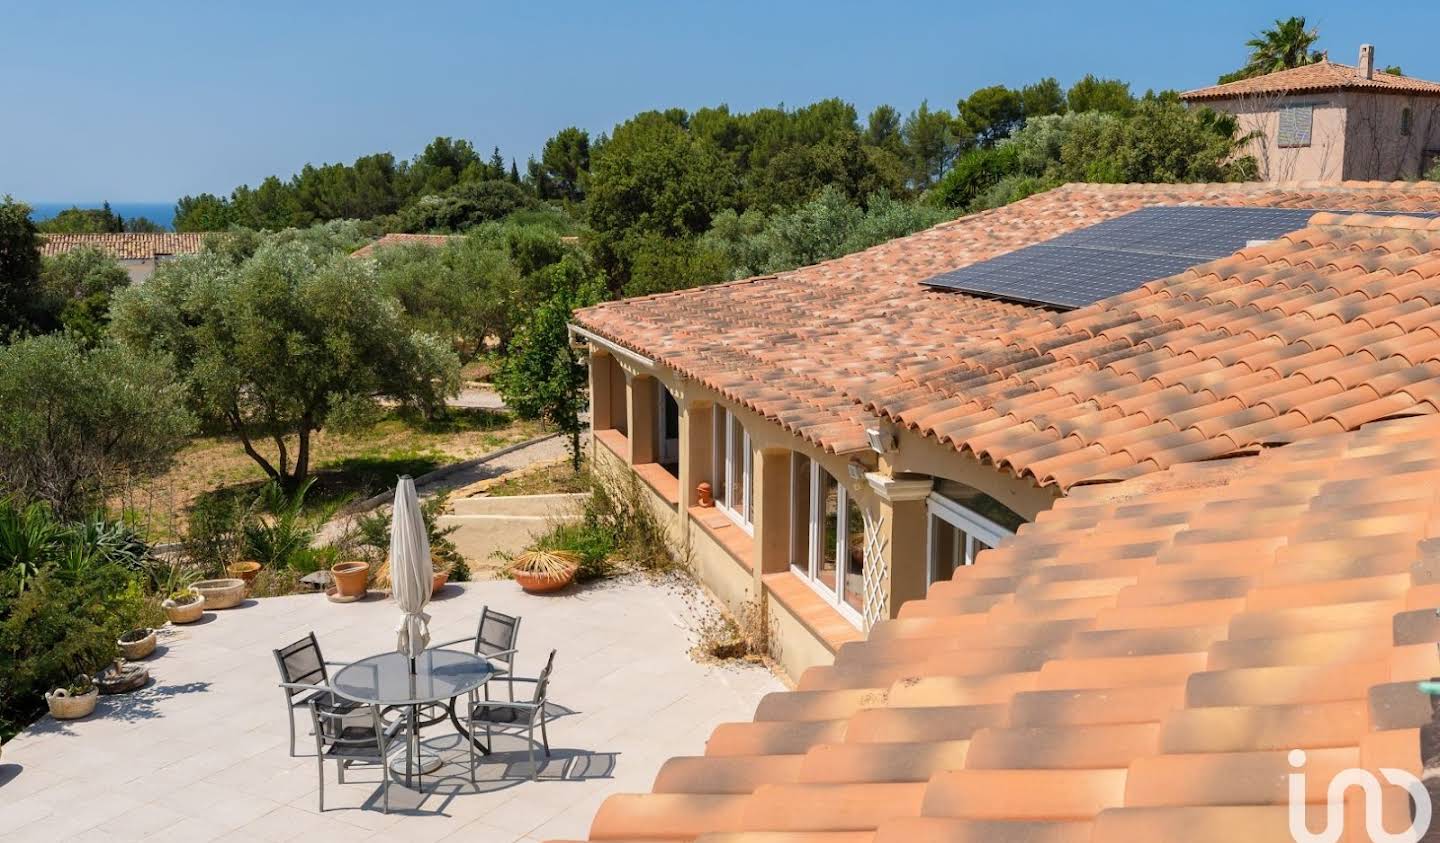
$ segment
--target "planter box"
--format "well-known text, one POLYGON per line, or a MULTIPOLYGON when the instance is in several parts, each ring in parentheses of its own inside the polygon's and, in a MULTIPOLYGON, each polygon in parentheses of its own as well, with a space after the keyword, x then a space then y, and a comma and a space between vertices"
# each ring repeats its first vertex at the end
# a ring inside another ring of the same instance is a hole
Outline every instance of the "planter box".
POLYGON ((573 582, 576 573, 576 569, 571 569, 567 574, 552 576, 532 574, 518 570, 512 571, 512 575, 523 590, 529 593, 550 593, 564 588, 573 582))
POLYGON ((204 598, 203 605, 204 609, 226 609, 239 605, 244 599, 246 591, 246 585, 243 579, 236 578, 225 578, 197 582, 193 587, 204 598))
POLYGON ((204 598, 192 588, 195 599, 187 603, 177 603, 172 599, 166 599, 161 604, 170 622, 177 625, 192 623, 199 620, 203 614, 205 607, 204 598))
POLYGON ((124 634, 117 640, 117 644, 125 659, 131 661, 138 661, 147 657, 152 654, 156 647, 157 636, 153 629, 138 629, 124 634))
POLYGON ((98 697, 98 689, 93 687, 85 695, 71 696, 63 688, 44 695, 51 715, 58 720, 71 720, 86 717, 94 711, 98 697))

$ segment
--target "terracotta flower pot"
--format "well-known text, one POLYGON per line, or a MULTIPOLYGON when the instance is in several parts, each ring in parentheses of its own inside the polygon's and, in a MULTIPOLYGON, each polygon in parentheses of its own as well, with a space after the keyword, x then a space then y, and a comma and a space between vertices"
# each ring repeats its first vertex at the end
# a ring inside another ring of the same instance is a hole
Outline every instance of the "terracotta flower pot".
POLYGON ((226 567, 226 573, 231 577, 241 579, 245 584, 247 588, 253 586, 254 581, 262 567, 259 562, 246 560, 233 563, 226 567))
POLYGON ((171 624, 188 624, 199 620, 203 613, 205 606, 204 597, 192 588, 189 593, 194 596, 186 602, 181 602, 168 598, 161 604, 171 624))
POLYGON ((432 591, 432 595, 436 594, 444 588, 448 581, 449 575, 449 569, 433 572, 432 591))
POLYGON ((86 717, 94 711, 98 697, 98 688, 92 686, 87 693, 73 696, 65 689, 58 688, 44 696, 51 715, 58 720, 71 720, 86 717))
POLYGON ((125 659, 132 661, 137 661, 148 657, 156 648, 157 638, 154 629, 140 628, 122 634, 116 643, 125 659))
POLYGON ((697 485, 697 502, 700 507, 713 507, 714 503, 712 485, 707 482, 702 482, 697 485))
POLYGON ((560 575, 553 575, 533 574, 518 570, 512 572, 512 576, 524 591, 528 593, 547 593, 557 591, 569 585, 574 580, 577 569, 572 568, 567 573, 560 575))
POLYGON ((341 597, 363 597, 366 592, 369 564, 363 561, 347 561, 334 565, 331 570, 337 594, 341 597))

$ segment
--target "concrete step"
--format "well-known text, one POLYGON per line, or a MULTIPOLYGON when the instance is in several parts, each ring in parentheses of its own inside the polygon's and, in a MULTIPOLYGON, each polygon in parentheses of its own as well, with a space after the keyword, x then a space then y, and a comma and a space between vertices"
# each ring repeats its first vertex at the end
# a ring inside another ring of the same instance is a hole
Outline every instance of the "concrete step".
POLYGON ((456 499, 451 501, 450 514, 457 516, 482 515, 523 516, 534 516, 543 517, 572 515, 578 511, 578 504, 587 497, 587 493, 553 494, 526 496, 482 496, 456 499))

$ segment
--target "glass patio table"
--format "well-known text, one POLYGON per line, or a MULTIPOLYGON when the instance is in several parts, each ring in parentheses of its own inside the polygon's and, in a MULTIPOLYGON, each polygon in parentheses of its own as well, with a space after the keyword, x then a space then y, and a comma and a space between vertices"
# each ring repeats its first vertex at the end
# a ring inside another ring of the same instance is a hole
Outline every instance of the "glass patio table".
MULTIPOLYGON (((332 686, 338 694, 357 702, 407 710, 408 727, 405 759, 392 763, 389 769, 397 775, 403 772, 408 786, 413 771, 420 774, 431 772, 440 766, 439 756, 421 756, 418 729, 443 721, 447 716, 468 739, 474 740, 460 722, 454 710, 455 700, 477 690, 494 676, 495 670, 485 659, 472 653, 443 649, 424 650, 413 662, 400 652, 389 652, 365 658, 341 669, 332 679, 332 686), (420 710, 434 706, 445 708, 446 715, 421 723, 420 710)), ((477 746, 488 753, 488 748, 476 741, 477 746)))

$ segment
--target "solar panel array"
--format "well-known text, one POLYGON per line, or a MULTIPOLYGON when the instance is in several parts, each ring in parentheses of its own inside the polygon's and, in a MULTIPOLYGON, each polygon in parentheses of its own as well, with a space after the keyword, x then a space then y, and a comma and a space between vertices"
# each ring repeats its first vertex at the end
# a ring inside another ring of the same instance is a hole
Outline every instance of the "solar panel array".
POLYGON ((1177 274, 1194 265, 1225 257, 1255 241, 1271 240, 1305 227, 1314 210, 1302 209, 1237 207, 1149 207, 969 266, 939 274, 922 284, 1025 303, 1071 309, 1137 288, 1148 281, 1177 274))

